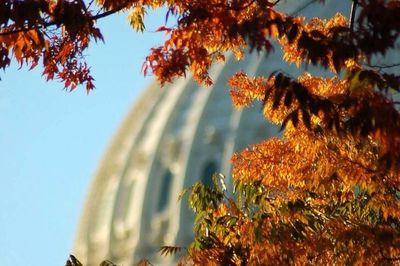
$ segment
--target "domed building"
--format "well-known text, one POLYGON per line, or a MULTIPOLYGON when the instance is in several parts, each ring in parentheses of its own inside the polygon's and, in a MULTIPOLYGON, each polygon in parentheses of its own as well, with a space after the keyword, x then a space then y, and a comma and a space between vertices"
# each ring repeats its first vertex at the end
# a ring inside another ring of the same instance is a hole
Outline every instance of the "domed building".
POLYGON ((91 186, 80 225, 74 253, 86 265, 96 265, 106 258, 120 265, 131 265, 142 258, 148 259, 155 265, 166 265, 171 258, 162 258, 156 255, 162 245, 187 246, 192 239, 193 216, 185 200, 178 201, 178 195, 183 189, 200 180, 208 184, 213 173, 220 172, 229 175, 230 169, 230 159, 233 152, 243 149, 247 145, 276 134, 277 130, 263 120, 260 107, 237 110, 233 108, 226 83, 228 78, 241 69, 253 75, 266 68, 262 65, 265 60, 255 53, 248 56, 247 61, 233 62, 233 57, 228 57, 226 64, 215 65, 210 72, 215 84, 212 88, 201 88, 190 78, 178 80, 162 89, 155 83, 145 90, 128 115, 112 142, 105 155, 91 186))
MULTIPOLYGON (((229 96, 227 82, 228 78, 238 71, 242 70, 250 75, 267 75, 276 70, 283 70, 297 76, 301 70, 283 63, 280 51, 276 49, 275 53, 267 55, 253 53, 248 55, 244 61, 235 61, 232 56, 227 56, 225 64, 216 64, 209 70, 215 84, 210 88, 200 88, 191 78, 179 79, 163 88, 154 83, 145 90, 128 115, 112 141, 92 182, 83 211, 73 252, 85 265, 98 265, 103 259, 108 259, 119 265, 132 265, 144 257, 156 265, 168 265, 173 263, 174 257, 161 257, 158 253, 159 248, 164 245, 188 246, 193 237, 193 215, 189 209, 185 200, 178 202, 178 193, 199 180, 209 184, 211 175, 217 171, 226 175, 229 184, 230 160, 232 154, 243 149, 248 145, 277 134, 277 128, 269 124, 263 119, 260 106, 238 110, 234 110, 229 96)), ((289 13, 297 13, 301 12, 309 17, 315 15, 329 17, 341 10, 346 14, 350 12, 350 1, 344 1, 340 5, 335 1, 326 1, 325 5, 312 5, 315 1, 282 1, 281 8, 289 13)))

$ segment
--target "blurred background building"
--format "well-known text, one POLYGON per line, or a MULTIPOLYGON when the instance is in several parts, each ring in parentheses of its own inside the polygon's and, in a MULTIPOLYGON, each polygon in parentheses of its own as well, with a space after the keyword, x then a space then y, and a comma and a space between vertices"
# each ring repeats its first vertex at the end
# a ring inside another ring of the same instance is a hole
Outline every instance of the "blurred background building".
POLYGON ((260 107, 238 110, 233 109, 226 83, 229 76, 242 69, 250 74, 257 74, 261 70, 265 70, 264 58, 255 53, 248 56, 247 60, 239 62, 232 62, 233 58, 228 56, 226 64, 215 65, 210 72, 214 81, 213 88, 201 88, 190 78, 178 80, 162 89, 155 83, 146 89, 129 114, 114 138, 105 155, 91 186, 83 214, 77 237, 74 254, 86 265, 96 265, 106 258, 120 265, 131 265, 142 258, 146 258, 155 265, 164 265, 172 262, 173 258, 162 258, 156 254, 162 245, 187 246, 193 237, 193 215, 188 208, 186 200, 178 201, 178 196, 181 191, 199 180, 210 184, 212 174, 218 172, 229 176, 231 154, 251 144, 275 134, 278 131, 263 120, 260 107))
MULTIPOLYGON (((154 83, 146 89, 127 116, 111 143, 92 182, 80 223, 73 253, 86 265, 98 265, 103 259, 108 259, 119 265, 132 265, 144 257, 155 265, 166 265, 174 263, 174 257, 161 257, 157 252, 162 245, 187 246, 193 238, 193 215, 188 208, 186 200, 178 201, 178 194, 185 188, 200 180, 207 184, 211 182, 210 178, 215 171, 226 175, 230 186, 230 159, 232 154, 243 149, 248 145, 277 134, 278 130, 263 119, 260 105, 238 111, 233 108, 229 95, 227 81, 230 76, 241 70, 251 75, 269 75, 272 71, 279 70, 291 73, 295 77, 305 71, 282 62, 282 52, 277 47, 274 53, 268 55, 253 53, 248 55, 244 61, 237 62, 229 55, 225 63, 215 65, 209 70, 215 84, 210 88, 200 88, 191 78, 179 79, 163 88, 154 83)), ((318 4, 318 0, 308 0, 292 1, 287 0, 279 3, 280 9, 291 14, 302 14, 309 19, 314 16, 329 17, 340 11, 344 16, 350 15, 351 1, 325 1, 325 5, 318 4)), ((399 58, 399 54, 395 50, 391 57, 377 60, 388 63, 399 58)), ((308 66, 307 71, 327 74, 318 69, 308 66)))

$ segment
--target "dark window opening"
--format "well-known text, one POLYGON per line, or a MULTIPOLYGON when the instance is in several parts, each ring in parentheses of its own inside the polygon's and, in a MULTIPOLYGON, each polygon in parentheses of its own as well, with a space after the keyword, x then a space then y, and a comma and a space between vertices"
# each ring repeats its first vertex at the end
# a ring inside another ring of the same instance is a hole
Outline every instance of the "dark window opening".
POLYGON ((168 201, 170 193, 172 182, 172 174, 170 170, 166 170, 162 178, 161 183, 158 199, 157 206, 156 205, 157 212, 161 212, 164 211, 168 204, 168 201))
POLYGON ((201 178, 202 183, 206 185, 207 186, 212 187, 213 185, 212 176, 216 173, 218 172, 218 166, 216 162, 214 161, 208 161, 208 162, 204 164, 202 173, 201 178))

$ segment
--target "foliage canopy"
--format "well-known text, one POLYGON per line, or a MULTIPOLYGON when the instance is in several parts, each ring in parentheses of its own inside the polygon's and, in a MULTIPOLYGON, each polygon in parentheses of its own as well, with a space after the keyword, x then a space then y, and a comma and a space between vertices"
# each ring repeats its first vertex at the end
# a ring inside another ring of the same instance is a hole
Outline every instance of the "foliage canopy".
MULTIPOLYGON (((399 264, 400 258, 400 118, 395 98, 400 89, 400 75, 390 70, 396 65, 374 65, 374 56, 383 56, 395 46, 400 33, 400 2, 393 0, 354 0, 350 18, 338 14, 328 19, 314 18, 308 22, 301 16, 282 13, 277 10, 278 1, 256 0, 97 0, 97 5, 87 4, 82 0, 5 0, 0 2, 0 67, 5 69, 13 56, 18 63, 35 67, 42 58, 45 78, 60 78, 70 90, 83 83, 88 91, 93 88, 93 79, 84 61, 83 52, 91 41, 103 40, 100 31, 95 25, 95 20, 122 10, 130 12, 131 25, 137 30, 144 30, 143 18, 146 10, 167 6, 167 16, 177 17, 177 24, 170 28, 164 26, 157 29, 168 33, 164 45, 152 49, 144 65, 144 72, 151 70, 163 84, 190 71, 197 82, 208 85, 213 83, 207 71, 214 61, 223 61, 225 52, 232 52, 240 61, 246 48, 269 54, 273 49, 273 40, 280 44, 284 52, 283 59, 300 67, 310 64, 326 69, 329 77, 316 76, 306 72, 296 79, 282 72, 275 72, 269 76, 250 77, 245 73, 238 73, 228 80, 233 104, 238 108, 250 106, 254 101, 262 101, 264 118, 282 126, 283 138, 268 139, 234 155, 232 159, 235 186, 234 197, 230 199, 221 183, 223 179, 215 175, 215 188, 196 183, 191 189, 189 202, 196 214, 195 239, 183 261, 200 265, 237 265, 324 264, 399 264)), ((163 253, 173 253, 177 248, 163 248, 163 253)))

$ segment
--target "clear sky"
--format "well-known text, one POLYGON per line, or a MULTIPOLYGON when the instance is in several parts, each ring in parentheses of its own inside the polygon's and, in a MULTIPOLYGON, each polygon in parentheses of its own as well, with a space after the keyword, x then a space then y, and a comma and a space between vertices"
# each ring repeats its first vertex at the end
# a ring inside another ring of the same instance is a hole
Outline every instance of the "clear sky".
POLYGON ((1 230, 0 245, 0 266, 23 266, 64 265, 71 249, 80 213, 90 180, 113 134, 139 94, 153 77, 144 78, 140 68, 151 47, 162 42, 163 34, 151 32, 164 23, 164 14, 159 12, 148 17, 145 21, 148 32, 144 34, 137 34, 130 27, 125 14, 117 14, 99 21, 99 25, 105 38, 105 43, 92 44, 86 55, 95 78, 96 89, 88 95, 83 87, 70 93, 63 90, 62 84, 55 81, 46 82, 41 76, 40 69, 29 71, 23 67, 20 71, 16 65, 0 75, 0 163, 1 177, 0 226, 1 230))

